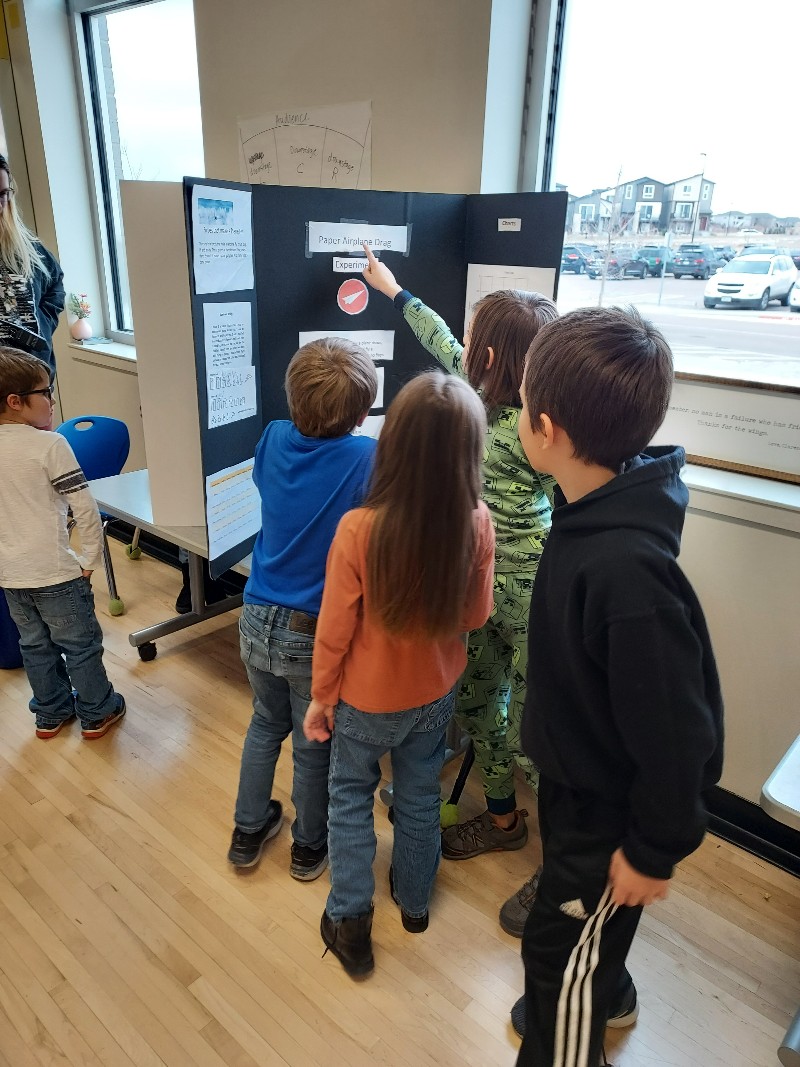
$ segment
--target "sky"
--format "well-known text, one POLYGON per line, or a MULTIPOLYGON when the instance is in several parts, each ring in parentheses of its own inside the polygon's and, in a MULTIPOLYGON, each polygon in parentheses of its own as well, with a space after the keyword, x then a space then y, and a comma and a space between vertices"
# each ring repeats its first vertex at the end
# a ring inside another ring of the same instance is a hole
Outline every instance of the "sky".
POLYGON ((734 210, 800 216, 799 155, 797 133, 800 0, 665 0, 569 0, 554 160, 553 181, 568 185, 569 191, 581 196, 596 187, 616 185, 621 167, 623 182, 647 176, 666 183, 701 171, 705 159, 705 175, 716 183, 712 205, 715 212, 734 210))

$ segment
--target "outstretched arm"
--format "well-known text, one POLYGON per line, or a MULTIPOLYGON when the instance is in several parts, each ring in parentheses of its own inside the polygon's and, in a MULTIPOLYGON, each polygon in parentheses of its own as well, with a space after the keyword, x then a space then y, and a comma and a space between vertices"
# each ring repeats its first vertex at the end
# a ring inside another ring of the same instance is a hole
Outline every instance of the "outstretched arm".
POLYGON ((393 300, 423 346, 444 369, 466 379, 462 357, 463 348, 442 318, 406 290, 402 288, 389 268, 375 257, 370 248, 365 243, 364 248, 369 263, 363 274, 364 279, 373 287, 393 300))

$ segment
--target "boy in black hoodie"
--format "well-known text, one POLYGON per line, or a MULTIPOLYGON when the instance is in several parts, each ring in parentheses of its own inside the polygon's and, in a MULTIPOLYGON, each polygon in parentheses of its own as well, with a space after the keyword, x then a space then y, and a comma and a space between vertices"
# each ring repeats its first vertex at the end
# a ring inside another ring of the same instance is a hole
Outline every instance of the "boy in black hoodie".
POLYGON ((552 529, 543 554, 531 604, 528 690, 522 725, 522 748, 540 769, 539 812, 544 861, 537 895, 524 931, 522 953, 525 966, 524 1035, 517 1067, 597 1067, 611 1008, 623 1026, 636 1016, 636 992, 624 963, 644 906, 665 897, 674 866, 699 846, 707 826, 703 793, 720 779, 722 760, 722 702, 713 653, 701 606, 677 563, 688 493, 679 475, 686 458, 681 447, 646 447, 666 415, 673 377, 672 354, 661 333, 632 310, 594 308, 575 311, 541 329, 528 353, 518 434, 532 467, 554 475, 558 483, 552 529))

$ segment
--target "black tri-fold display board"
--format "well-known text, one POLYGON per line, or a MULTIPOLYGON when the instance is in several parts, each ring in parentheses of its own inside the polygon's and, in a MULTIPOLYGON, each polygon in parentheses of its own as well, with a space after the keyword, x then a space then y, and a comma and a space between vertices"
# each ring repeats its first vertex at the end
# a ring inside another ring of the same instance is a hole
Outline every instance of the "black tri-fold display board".
POLYGON ((473 304, 492 290, 514 288, 556 294, 567 201, 566 193, 490 194, 444 194, 321 189, 252 185, 187 177, 184 190, 203 470, 211 573, 216 577, 249 554, 260 525, 259 499, 252 481, 253 457, 258 440, 269 421, 289 417, 283 383, 288 362, 302 344, 322 336, 342 336, 362 345, 373 356, 379 376, 379 394, 362 432, 378 435, 386 409, 403 384, 434 363, 388 298, 368 287, 360 275, 366 263, 361 243, 366 241, 406 288, 442 316, 456 336, 461 338, 473 304))

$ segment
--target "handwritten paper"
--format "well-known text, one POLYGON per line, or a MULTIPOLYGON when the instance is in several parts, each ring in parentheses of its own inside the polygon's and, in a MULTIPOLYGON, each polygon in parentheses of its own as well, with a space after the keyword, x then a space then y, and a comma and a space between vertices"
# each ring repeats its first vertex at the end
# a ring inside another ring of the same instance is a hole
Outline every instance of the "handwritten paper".
POLYGON ((354 430, 354 434, 372 437, 376 439, 378 438, 382 429, 385 419, 385 415, 381 414, 379 415, 369 415, 361 426, 354 430))
POLYGON ((257 414, 255 369, 251 366, 247 367, 241 366, 218 371, 208 371, 207 377, 208 425, 210 429, 230 424, 253 416, 257 414))
POLYGON ((243 180, 250 183, 311 187, 371 189, 371 102, 366 101, 319 107, 273 109, 259 118, 239 122, 241 176, 243 180))
POLYGON ((192 199, 192 221, 195 292, 199 295, 252 289, 254 285, 253 269, 251 192, 232 189, 194 185, 192 199))
POLYGON ((206 366, 209 371, 220 371, 235 365, 244 365, 248 366, 252 364, 252 324, 250 304, 245 302, 233 303, 207 303, 203 305, 206 366))
POLYGON ((206 476, 206 516, 208 533, 209 559, 214 560, 259 532, 261 521, 260 497, 252 479, 254 460, 252 458, 206 476))
POLYGON ((308 226, 308 252, 313 253, 340 253, 360 249, 365 242, 375 251, 397 251, 404 254, 408 251, 410 238, 408 226, 386 226, 355 223, 340 223, 309 221, 308 226))

